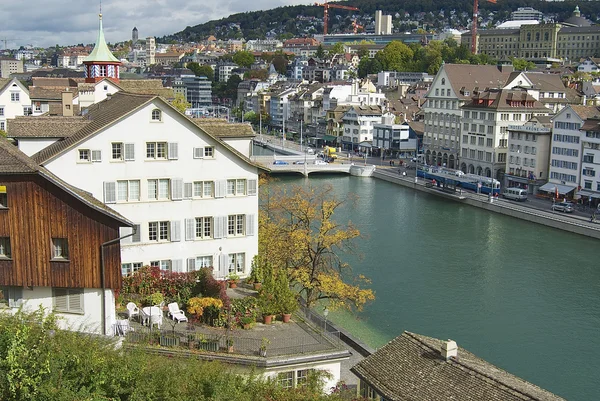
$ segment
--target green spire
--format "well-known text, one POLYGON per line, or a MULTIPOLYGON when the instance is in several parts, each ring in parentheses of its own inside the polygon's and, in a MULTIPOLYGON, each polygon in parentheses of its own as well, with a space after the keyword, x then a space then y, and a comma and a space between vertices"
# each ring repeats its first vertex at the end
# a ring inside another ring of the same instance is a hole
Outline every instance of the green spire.
POLYGON ((93 50, 89 56, 83 62, 120 62, 112 53, 109 49, 106 43, 103 32, 102 19, 102 14, 99 14, 99 27, 98 36, 93 50))

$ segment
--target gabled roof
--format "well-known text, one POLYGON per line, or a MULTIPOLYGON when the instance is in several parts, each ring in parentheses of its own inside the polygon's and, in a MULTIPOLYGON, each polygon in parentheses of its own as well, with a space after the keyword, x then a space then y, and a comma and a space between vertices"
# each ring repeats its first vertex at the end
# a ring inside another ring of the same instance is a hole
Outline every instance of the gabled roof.
POLYGON ((174 99, 174 94, 173 89, 164 87, 162 81, 158 79, 142 79, 138 80, 132 79, 122 80, 115 84, 117 86, 126 92, 138 94, 153 95, 161 96, 167 99, 174 99))
POLYGON ((110 97, 98 103, 92 105, 86 110, 84 118, 91 121, 65 140, 56 142, 33 155, 32 158, 37 164, 43 164, 80 143, 95 134, 133 113, 150 102, 157 100, 164 103, 168 107, 180 114, 183 118, 189 120, 200 130, 206 135, 212 138, 229 151, 247 163, 262 170, 269 171, 263 166, 253 162, 234 148, 209 132, 196 125, 192 119, 182 114, 164 99, 158 96, 134 94, 123 92, 117 92, 110 97))
POLYGON ((91 122, 91 121, 79 116, 77 117, 53 117, 41 116, 37 117, 29 116, 18 116, 14 119, 8 119, 8 129, 10 138, 66 138, 71 136, 91 122))
POLYGON ((470 99, 470 95, 464 95, 468 92, 472 93, 473 89, 477 87, 482 90, 487 87, 492 88, 502 87, 509 76, 508 72, 501 72, 496 66, 490 65, 477 65, 455 64, 443 64, 442 67, 446 73, 457 98, 466 100, 470 99))
POLYGON ((596 116, 600 116, 600 107, 597 106, 593 106, 575 105, 572 104, 567 107, 569 107, 583 120, 585 120, 596 116))
POLYGON ((102 22, 102 13, 99 16, 99 27, 98 34, 94 49, 90 55, 84 59, 84 63, 89 62, 110 62, 119 63, 119 61, 112 53, 109 49, 106 43, 104 36, 102 22))
POLYGON ((68 91, 75 95, 78 93, 78 89, 75 87, 43 87, 31 86, 29 89, 29 95, 31 100, 59 101, 61 100, 62 96, 62 92, 68 91))
POLYGON ((49 181, 91 208, 119 222, 125 226, 133 226, 133 223, 100 201, 95 198, 89 193, 78 188, 71 186, 45 168, 40 166, 29 157, 22 152, 14 145, 4 138, 0 138, 0 175, 38 175, 49 181))
POLYGON ((551 111, 532 96, 525 90, 516 89, 491 89, 475 93, 470 102, 466 103, 461 107, 471 109, 480 109, 480 108, 499 111, 522 111, 526 110, 529 113, 533 112, 544 113, 548 113, 551 111), (527 103, 529 104, 510 105, 516 103, 527 103), (479 102, 483 100, 483 105, 479 102))
POLYGON ((564 401, 564 399, 505 371, 480 358, 460 347, 456 358, 444 359, 441 353, 441 347, 444 341, 429 337, 408 332, 396 338, 351 368, 352 372, 365 381, 387 400, 394 401, 429 401, 433 400, 490 401, 564 401))
POLYGON ((11 78, 0 78, 0 91, 1 93, 4 89, 12 80, 11 78))
POLYGON ((230 123, 223 119, 211 119, 197 118, 192 120, 195 123, 206 132, 217 138, 252 138, 256 136, 255 132, 253 130, 251 125, 246 123, 230 123))

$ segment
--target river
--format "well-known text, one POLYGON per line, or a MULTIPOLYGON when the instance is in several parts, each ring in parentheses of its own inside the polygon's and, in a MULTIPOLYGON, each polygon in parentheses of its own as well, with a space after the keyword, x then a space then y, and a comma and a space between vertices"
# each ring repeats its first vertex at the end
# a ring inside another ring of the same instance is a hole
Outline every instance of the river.
POLYGON ((313 176, 306 178, 285 176, 272 185, 332 186, 340 198, 351 192, 360 198, 355 205, 347 204, 336 212, 337 222, 351 221, 361 230, 362 238, 355 243, 362 258, 346 256, 356 274, 363 274, 371 278, 376 300, 357 313, 338 311, 329 314, 329 319, 373 347, 380 347, 405 330, 442 339, 453 339, 460 346, 504 369, 570 400, 594 400, 600 392, 600 269, 597 252, 600 243, 596 240, 463 205, 372 178, 358 178, 341 175, 313 176))

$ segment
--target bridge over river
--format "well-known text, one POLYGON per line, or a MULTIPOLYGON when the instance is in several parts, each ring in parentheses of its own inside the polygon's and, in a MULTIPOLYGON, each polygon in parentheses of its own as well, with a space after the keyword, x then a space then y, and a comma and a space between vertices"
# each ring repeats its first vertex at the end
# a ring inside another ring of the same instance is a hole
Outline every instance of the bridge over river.
POLYGON ((301 174, 308 177, 310 173, 326 173, 328 174, 335 173, 349 174, 355 176, 371 176, 376 166, 358 164, 342 161, 337 161, 333 163, 323 164, 315 164, 315 160, 321 160, 312 155, 291 155, 283 156, 279 155, 275 158, 272 156, 253 156, 251 159, 255 162, 261 164, 270 169, 271 174, 282 173, 294 173, 301 174), (283 164, 274 164, 276 161, 283 164))

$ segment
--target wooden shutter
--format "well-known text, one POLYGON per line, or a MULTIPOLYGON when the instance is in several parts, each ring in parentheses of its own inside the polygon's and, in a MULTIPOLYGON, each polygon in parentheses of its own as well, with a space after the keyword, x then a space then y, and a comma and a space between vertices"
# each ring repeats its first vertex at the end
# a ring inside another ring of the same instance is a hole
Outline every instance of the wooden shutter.
POLYGON ((185 219, 185 240, 188 241, 193 241, 195 238, 195 233, 196 229, 195 226, 196 220, 193 218, 189 219, 185 219))
POLYGON ((172 220, 174 221, 170 221, 170 238, 171 242, 176 242, 181 241, 181 222, 177 220, 172 220))
POLYGON ((215 181, 215 192, 215 198, 221 198, 225 197, 227 189, 227 184, 226 180, 217 180, 219 181, 215 181))
POLYGON ((83 290, 75 290, 71 289, 67 290, 68 294, 68 311, 72 313, 83 313, 83 290))
POLYGON ((124 160, 128 161, 132 161, 135 160, 135 145, 132 143, 125 143, 124 146, 124 160))
MULTIPOLYGON (((118 230, 120 230, 119 236, 121 237, 126 236, 133 233, 133 227, 122 227, 118 230)), ((132 238, 133 237, 129 236, 128 237, 121 239, 121 244, 127 244, 132 242, 132 238)))
POLYGON ((141 242, 141 228, 139 224, 137 224, 133 226, 134 234, 131 238, 131 242, 133 243, 137 243, 141 242))
POLYGON ((183 267, 183 260, 181 259, 174 259, 176 260, 171 260, 171 271, 180 273, 184 272, 183 267))
POLYGON ((229 259, 228 254, 220 254, 220 270, 219 268, 220 276, 221 278, 225 278, 228 274, 228 267, 229 259))
POLYGON ((183 179, 179 178, 176 178, 171 180, 171 199, 174 200, 182 200, 183 198, 183 179))
POLYGON ((249 214, 247 215, 246 216, 246 225, 245 229, 246 236, 254 236, 255 234, 255 215, 253 214, 249 214))
POLYGON ((218 216, 213 218, 213 238, 218 239, 226 237, 227 223, 227 216, 218 216))
POLYGON ((196 270, 196 259, 194 258, 188 258, 187 261, 187 270, 188 272, 192 272, 196 270))
POLYGON ((116 203, 116 182, 104 182, 104 203, 116 203))
POLYGON ((178 143, 168 143, 168 159, 171 160, 177 160, 178 158, 178 143))
POLYGON ((185 199, 191 199, 193 196, 193 183, 184 183, 183 186, 184 186, 183 197, 185 199))
POLYGON ((200 159, 204 157, 204 148, 202 147, 197 147, 193 148, 193 158, 196 159, 200 159))
POLYGON ((249 179, 248 182, 248 194, 249 196, 253 196, 257 195, 257 180, 255 179, 249 179))
POLYGON ((56 288, 58 289, 54 289, 53 300, 54 311, 55 310, 60 312, 64 312, 68 311, 68 294, 66 289, 60 289, 56 288))
POLYGON ((92 162, 101 162, 102 158, 102 151, 100 150, 92 150, 91 153, 92 154, 91 159, 92 162))

